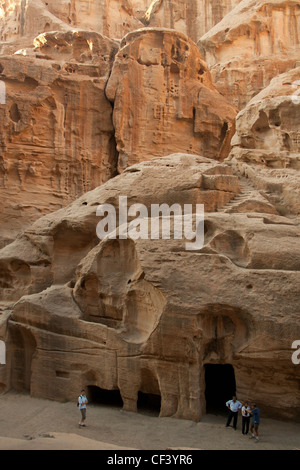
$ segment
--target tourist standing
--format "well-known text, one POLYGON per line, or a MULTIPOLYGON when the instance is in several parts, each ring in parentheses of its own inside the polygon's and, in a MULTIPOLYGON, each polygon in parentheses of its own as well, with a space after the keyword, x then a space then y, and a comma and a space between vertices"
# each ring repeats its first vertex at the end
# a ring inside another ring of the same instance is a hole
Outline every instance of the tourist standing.
POLYGON ((241 409, 242 417, 242 434, 248 434, 249 430, 250 418, 251 417, 250 410, 251 409, 247 402, 245 402, 242 407, 241 409))
POLYGON ((226 404, 226 405, 229 410, 228 418, 227 420, 226 427, 229 427, 233 417, 233 427, 236 431, 238 415, 239 409, 241 409, 242 405, 237 399, 236 396, 233 396, 232 400, 227 401, 226 404))
POLYGON ((251 410, 249 410, 249 412, 252 416, 252 420, 250 428, 251 435, 251 439, 255 437, 257 443, 259 441, 258 432, 258 430, 260 422, 260 412, 258 408, 255 403, 251 405, 251 410), (255 435, 254 433, 255 430, 255 435))
POLYGON ((85 426, 86 414, 86 406, 88 402, 87 398, 85 394, 85 390, 83 389, 81 392, 81 393, 78 398, 78 406, 81 414, 81 418, 79 422, 79 426, 85 426))

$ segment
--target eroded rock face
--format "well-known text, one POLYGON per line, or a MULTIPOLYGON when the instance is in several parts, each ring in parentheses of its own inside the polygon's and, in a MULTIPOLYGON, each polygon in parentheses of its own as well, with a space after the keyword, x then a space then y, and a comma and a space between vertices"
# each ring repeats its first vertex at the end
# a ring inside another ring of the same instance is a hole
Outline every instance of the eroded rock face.
POLYGON ((171 28, 181 32, 189 36, 192 40, 196 41, 216 24, 241 1, 239 0, 228 0, 224 1, 216 0, 191 0, 187 1, 183 0, 152 0, 142 19, 145 24, 151 27, 162 27, 171 28))
MULTIPOLYGON (((30 46, 33 40, 37 35, 47 31, 66 31, 72 28, 58 17, 52 14, 47 8, 48 2, 41 0, 32 0, 28 2, 23 0, 12 0, 10 1, 1 1, 0 6, 0 33, 1 47, 2 51, 14 52, 20 48, 30 46)), ((58 2, 63 5, 66 5, 66 2, 58 2)))
POLYGON ((54 0, 47 1, 47 9, 53 14, 72 27, 91 30, 101 33, 112 38, 121 38, 130 31, 140 28, 144 24, 140 21, 144 11, 147 7, 147 0, 80 0, 61 2, 57 2, 54 0))
POLYGON ((195 44, 184 35, 172 31, 147 29, 132 33, 122 41, 122 51, 115 60, 120 43, 94 32, 69 30, 43 33, 34 38, 33 47, 25 47, 13 55, 2 56, 0 69, 2 73, 1 85, 4 89, 5 100, 0 107, 0 119, 3 123, 1 134, 0 184, 5 202, 2 209, 3 221, 1 236, 1 247, 13 239, 18 232, 42 215, 65 205, 87 191, 101 184, 133 163, 174 152, 186 151, 222 160, 230 151, 230 140, 234 132, 234 120, 236 112, 213 87, 207 67, 203 61, 195 44), (130 49, 136 60, 132 62, 126 55, 130 49), (113 63, 114 69, 110 78, 113 63))
POLYGON ((137 411, 140 392, 160 398, 160 415, 197 420, 208 410, 211 390, 218 389, 217 377, 222 367, 231 364, 239 398, 255 400, 265 415, 300 419, 299 366, 292 362, 291 344, 300 337, 299 314, 300 247, 299 240, 299 67, 299 5, 296 1, 212 0, 103 0, 29 1, 0 2, 0 146, 0 191, 2 200, 1 241, 0 260, 0 337, 7 345, 7 364, 0 367, 0 393, 12 388, 50 399, 75 400, 78 389, 94 387, 120 392, 125 410, 137 411), (119 196, 126 196, 128 205, 143 204, 148 212, 143 223, 152 227, 152 204, 205 205, 204 245, 196 250, 187 249, 187 239, 174 238, 175 220, 171 224, 170 239, 109 238, 100 241, 96 234, 98 205, 113 204, 119 226, 119 196), (196 47, 194 42, 205 33, 196 47))
POLYGON ((79 267, 77 280, 74 290, 74 299, 81 309, 84 320, 103 324, 115 329, 122 329, 126 324, 126 331, 123 337, 130 342, 140 344, 146 342, 156 327, 164 309, 165 299, 160 290, 144 279, 144 274, 135 247, 134 240, 112 240, 97 247, 88 254, 79 267))
POLYGON ((233 149, 228 159, 236 170, 245 175, 267 196, 282 214, 290 214, 299 215, 300 211, 299 177, 300 161, 300 125, 299 98, 300 68, 299 67, 273 79, 268 87, 252 99, 246 107, 238 114, 236 122, 236 133, 232 141, 233 149))
POLYGON ((56 30, 61 31, 89 30, 103 34, 112 38, 121 38, 130 31, 143 26, 137 17, 143 15, 139 11, 141 6, 145 10, 147 1, 143 0, 135 2, 137 4, 132 4, 130 0, 101 0, 97 1, 93 0, 65 0, 58 2, 54 0, 31 0, 27 2, 23 0, 13 0, 9 2, 1 2, 0 36, 2 41, 9 41, 14 40, 17 44, 21 44, 20 37, 28 46, 33 38, 42 33, 56 30))
POLYGON ((113 118, 119 155, 119 172, 131 165, 141 161, 175 152, 185 152, 204 155, 209 158, 221 160, 227 156, 230 148, 230 141, 234 131, 234 122, 236 110, 214 89, 208 69, 195 44, 184 35, 171 30, 161 29, 144 29, 129 34, 123 39, 106 88, 106 95, 114 104, 113 118))
MULTIPOLYGON (((23 0, 10 0, 9 2, 1 1, 0 38, 5 44, 12 40, 20 47, 25 44, 30 46, 30 41, 40 33, 57 30, 62 31, 73 31, 80 29, 95 31, 111 38, 122 39, 127 33, 143 27, 161 27, 170 28, 188 35, 193 41, 197 40, 224 17, 241 0, 228 0, 224 1, 216 0, 121 0, 65 0, 57 2, 56 0, 31 0, 27 3, 23 0)), ((8 47, 8 43, 1 46, 8 47)))
POLYGON ((12 244, 1 250, 2 296, 15 301, 11 305, 12 312, 7 324, 8 365, 0 370, 0 383, 21 390, 29 390, 32 395, 63 400, 74 400, 78 388, 98 387, 108 390, 119 390, 126 410, 136 411, 139 392, 161 396, 160 415, 199 420, 206 409, 206 365, 233 364, 238 397, 257 399, 264 414, 299 418, 299 369, 292 363, 290 349, 292 342, 300 333, 298 317, 299 297, 296 287, 299 283, 300 259, 299 227, 291 220, 262 210, 260 205, 235 213, 226 213, 226 201, 232 203, 243 194, 242 181, 232 174, 230 166, 197 156, 180 154, 169 156, 135 165, 102 186, 84 195, 66 208, 40 219, 12 244), (185 239, 174 239, 172 230, 170 239, 105 239, 100 241, 95 237, 97 221, 96 208, 101 203, 112 203, 118 212, 120 195, 128 197, 128 207, 139 202, 146 205, 151 223, 151 203, 205 203, 204 246, 194 251, 186 250, 185 239), (9 287, 8 273, 14 275, 13 286, 20 285, 18 292, 9 287), (282 389, 286 399, 282 405, 282 389))
POLYGON ((285 1, 277 0, 270 2, 251 0, 243 0, 215 26, 199 39, 198 44, 204 59, 208 63, 215 85, 219 91, 241 110, 255 95, 269 85, 272 78, 295 67, 299 60, 299 15, 300 7, 297 1, 289 0, 285 1))
POLYGON ((88 198, 79 199, 62 212, 54 212, 38 220, 32 225, 11 244, 2 250, 2 276, 3 282, 2 299, 7 301, 16 300, 23 294, 38 292, 53 284, 64 284, 74 278, 75 270, 79 262, 98 241, 95 228, 99 220, 96 216, 97 205, 110 203, 118 208, 119 196, 128 196, 128 204, 141 203, 151 210, 151 204, 159 204, 163 202, 171 206, 175 203, 205 203, 205 211, 214 211, 224 207, 241 191, 238 179, 229 167, 201 157, 196 158, 187 154, 172 158, 165 157, 165 163, 161 160, 132 167, 124 171, 124 177, 118 176, 90 193, 88 198), (177 191, 172 188, 173 183, 181 190, 182 198, 177 198, 177 191), (184 171, 189 182, 181 181, 181 171, 184 171), (65 215, 60 220, 60 213, 65 215))
POLYGON ((3 243, 14 238, 16 234, 28 224, 44 214, 64 206, 80 195, 106 181, 115 175, 117 158, 114 140, 114 131, 112 123, 112 108, 104 93, 105 86, 118 45, 114 42, 96 33, 83 32, 77 33, 46 33, 36 38, 34 49, 27 49, 18 55, 1 57, 1 82, 5 92, 5 103, 0 105, 0 116, 1 126, 0 189, 3 202, 1 210, 2 216, 1 234, 3 243))

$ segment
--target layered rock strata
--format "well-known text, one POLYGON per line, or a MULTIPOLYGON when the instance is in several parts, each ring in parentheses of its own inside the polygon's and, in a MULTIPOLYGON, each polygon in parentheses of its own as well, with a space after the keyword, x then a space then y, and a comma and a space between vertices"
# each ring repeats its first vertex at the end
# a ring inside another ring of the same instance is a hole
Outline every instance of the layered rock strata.
POLYGON ((35 38, 33 47, 25 47, 11 56, 2 56, 0 66, 4 100, 0 105, 2 127, 1 132, 1 164, 0 183, 5 203, 2 208, 3 223, 1 237, 1 246, 12 240, 17 233, 41 215, 64 206, 85 192, 101 184, 131 164, 173 152, 186 151, 222 160, 228 155, 237 111, 214 89, 208 69, 194 42, 180 33, 163 29, 142 29, 126 36, 121 44, 97 33, 85 31, 51 32, 41 34, 35 38))
POLYGON ((296 1, 180 0, 77 0, 57 2, 53 0, 0 0, 0 190, 2 202, 0 258, 0 339, 6 346, 6 364, 0 364, 0 393, 14 389, 50 399, 75 401, 79 390, 85 387, 92 398, 94 389, 119 394, 125 410, 137 411, 141 393, 159 403, 159 416, 171 416, 199 421, 216 396, 221 407, 234 391, 240 399, 256 400, 264 416, 300 420, 299 365, 292 361, 292 343, 300 338, 299 313, 299 153, 299 5, 296 1), (152 213, 153 206, 165 203, 182 214, 186 205, 205 204, 204 241, 197 248, 186 232, 179 238, 180 218, 171 216, 169 238, 157 236, 157 223, 168 229, 168 218, 152 213), (117 236, 99 240, 97 207, 106 203, 115 209, 117 236), (126 200, 128 219, 124 221, 119 199, 126 200))

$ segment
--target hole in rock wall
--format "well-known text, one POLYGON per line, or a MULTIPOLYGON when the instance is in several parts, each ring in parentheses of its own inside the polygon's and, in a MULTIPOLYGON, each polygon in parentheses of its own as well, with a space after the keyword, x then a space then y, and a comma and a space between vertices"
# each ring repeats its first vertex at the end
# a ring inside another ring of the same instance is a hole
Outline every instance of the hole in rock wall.
POLYGON ((252 131, 255 133, 262 133, 266 132, 270 129, 269 126, 269 120, 265 112, 260 110, 259 117, 255 123, 252 128, 252 131))
POLYGON ((236 385, 234 369, 231 364, 205 364, 205 385, 206 413, 213 413, 222 414, 227 412, 226 406, 226 402, 231 399, 236 392, 236 385))
POLYGON ((119 390, 109 390, 103 389, 97 386, 91 385, 87 387, 87 396, 89 403, 105 405, 105 406, 121 408, 123 407, 123 401, 119 390))
POLYGON ((142 392, 138 392, 138 397, 137 408, 140 413, 149 415, 154 416, 159 416, 160 412, 161 404, 161 396, 156 394, 146 393, 142 392))
POLYGON ((21 117, 18 107, 16 103, 13 103, 11 107, 10 108, 9 112, 11 120, 15 122, 16 123, 20 121, 21 117))
POLYGON ((60 370, 56 370, 56 377, 61 378, 68 379, 70 377, 70 373, 67 371, 60 370))
POLYGON ((13 358, 12 362, 13 364, 11 380, 12 388, 19 391, 30 391, 31 381, 32 363, 32 359, 37 347, 35 339, 31 332, 26 330, 25 328, 11 326, 10 330, 11 334, 13 347, 13 358))
POLYGON ((269 117, 270 125, 277 127, 280 127, 281 123, 281 119, 279 111, 279 109, 271 109, 269 113, 269 117))
POLYGON ((288 150, 289 152, 291 149, 292 144, 291 139, 288 133, 285 133, 283 136, 283 145, 284 149, 288 150))
POLYGON ((141 368, 141 380, 138 394, 137 409, 140 413, 158 417, 160 413, 161 405, 161 397, 159 383, 155 373, 147 368, 141 368))
POLYGON ((225 122, 224 123, 221 130, 220 139, 219 150, 220 150, 226 137, 228 130, 228 124, 229 123, 225 122))
POLYGON ((91 233, 83 227, 69 226, 67 222, 63 221, 60 225, 56 227, 56 231, 53 235, 53 269, 54 283, 58 284, 62 284, 70 281, 74 275, 76 267, 79 262, 97 242, 96 235, 91 233))
POLYGON ((218 235, 211 241, 211 247, 219 253, 229 258, 232 262, 238 266, 246 267, 251 260, 250 251, 247 243, 243 236, 232 230, 228 230, 218 235))

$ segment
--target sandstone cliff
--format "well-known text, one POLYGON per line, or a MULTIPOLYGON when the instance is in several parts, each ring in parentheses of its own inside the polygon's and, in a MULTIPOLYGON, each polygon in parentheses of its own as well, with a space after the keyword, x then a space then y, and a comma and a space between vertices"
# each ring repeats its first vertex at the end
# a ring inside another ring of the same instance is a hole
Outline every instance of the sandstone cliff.
POLYGON ((0 192, 2 199, 0 245, 0 340, 6 343, 8 363, 0 365, 0 391, 4 393, 11 388, 49 399, 74 400, 81 387, 119 392, 125 410, 137 411, 140 393, 159 400, 159 415, 198 420, 209 410, 212 390, 217 390, 221 407, 235 390, 240 399, 256 400, 264 415, 300 420, 299 365, 292 362, 292 343, 300 338, 299 311, 300 236, 299 227, 300 103, 299 5, 296 1, 212 0, 65 0, 18 0, 0 3, 0 192), (204 205, 204 243, 195 250, 187 250, 188 236, 178 237, 178 220, 171 217, 169 238, 156 237, 140 238, 133 212, 125 224, 120 222, 119 196, 125 197, 129 207, 144 208, 143 229, 158 221, 151 213, 152 204, 204 205), (116 210, 117 230, 129 229, 130 236, 99 240, 96 230, 99 219, 95 211, 100 204, 109 204, 116 210))
POLYGON ((1 381, 19 390, 30 390, 31 395, 59 399, 75 399, 78 388, 95 386, 108 390, 120 390, 125 410, 136 411, 138 392, 161 396, 160 416, 171 416, 199 420, 205 411, 205 364, 232 364, 235 371, 236 385, 241 400, 251 395, 260 403, 260 408, 273 416, 299 417, 299 368, 291 362, 289 349, 293 338, 299 334, 298 314, 299 298, 294 289, 299 281, 299 228, 290 220, 271 213, 273 209, 265 199, 266 212, 250 198, 253 207, 237 213, 226 212, 226 201, 231 203, 244 192, 241 181, 231 173, 230 166, 192 155, 174 155, 133 166, 102 186, 83 196, 66 208, 40 219, 13 243, 0 251, 1 272, 7 284, 2 283, 2 296, 12 302, 7 335, 9 365, 13 365, 12 374, 5 377, 5 370, 1 369, 1 381), (108 201, 118 209, 118 197, 127 194, 129 207, 137 201, 144 204, 151 220, 151 204, 162 201, 168 202, 204 203, 206 212, 204 247, 195 251, 186 251, 184 239, 106 239, 99 241, 95 236, 96 218, 95 207, 108 201), (282 405, 282 389, 286 402, 282 405))
POLYGON ((1 83, 5 89, 5 103, 0 107, 1 135, 1 158, 0 189, 5 201, 2 210, 1 246, 11 241, 18 232, 42 215, 64 206, 87 191, 98 186, 133 163, 175 152, 204 153, 209 157, 223 160, 229 153, 231 139, 235 130, 235 118, 237 111, 214 89, 208 69, 195 43, 187 37, 172 30, 141 29, 126 36, 121 43, 98 33, 80 30, 42 33, 34 39, 33 46, 20 49, 14 54, 1 56, 1 83))
POLYGON ((65 31, 76 30, 77 28, 91 30, 105 35, 109 37, 121 39, 129 32, 145 26, 170 28, 188 35, 195 42, 216 24, 238 4, 240 0, 228 0, 224 1, 216 0, 120 0, 66 0, 58 2, 54 0, 29 0, 10 0, 9 2, 2 0, 0 4, 0 39, 7 45, 11 39, 19 45, 27 41, 27 43, 40 33, 56 30, 65 31))
POLYGON ((275 0, 271 2, 251 0, 243 0, 228 14, 199 40, 198 45, 206 61, 211 69, 213 80, 218 90, 241 110, 251 98, 267 86, 272 78, 294 67, 300 59, 299 48, 299 38, 300 34, 299 15, 300 9, 299 2, 291 0, 275 0))
POLYGON ((227 156, 230 148, 230 141, 234 132, 234 122, 237 111, 216 91, 212 83, 209 71, 196 45, 183 34, 164 29, 143 29, 126 35, 121 44, 106 89, 106 95, 114 106, 113 117, 119 161, 119 171, 137 162, 174 152, 188 152, 194 154, 202 154, 212 158, 223 159, 227 156))
POLYGON ((238 115, 236 121, 237 130, 232 142, 233 148, 228 159, 236 170, 249 178, 255 186, 261 190, 272 202, 280 213, 300 215, 300 182, 299 178, 300 160, 300 130, 299 90, 300 68, 298 67, 273 79, 268 87, 252 99, 245 108, 238 115))
POLYGON ((186 34, 195 41, 196 41, 216 24, 240 2, 240 0, 228 0, 224 1, 216 0, 191 0, 187 2, 184 0, 152 0, 142 19, 145 24, 151 27, 164 27, 171 28, 186 34))
POLYGON ((85 192, 103 183, 116 174, 117 159, 114 140, 114 131, 112 123, 112 108, 104 92, 113 59, 118 47, 117 43, 96 33, 80 32, 70 33, 46 33, 36 38, 34 49, 28 49, 17 55, 1 57, 1 79, 5 86, 6 96, 5 105, 0 105, 1 135, 1 151, 0 190, 4 203, 1 208, 1 229, 2 243, 13 238, 24 226, 44 214, 62 207, 85 192))

